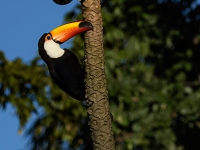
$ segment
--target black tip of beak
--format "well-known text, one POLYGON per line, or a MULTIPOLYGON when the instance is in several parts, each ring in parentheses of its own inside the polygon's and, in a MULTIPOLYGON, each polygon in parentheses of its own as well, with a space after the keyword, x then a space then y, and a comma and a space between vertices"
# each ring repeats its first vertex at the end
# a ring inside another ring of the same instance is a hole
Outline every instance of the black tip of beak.
POLYGON ((89 28, 93 29, 93 26, 90 22, 84 21, 79 24, 79 28, 89 28))

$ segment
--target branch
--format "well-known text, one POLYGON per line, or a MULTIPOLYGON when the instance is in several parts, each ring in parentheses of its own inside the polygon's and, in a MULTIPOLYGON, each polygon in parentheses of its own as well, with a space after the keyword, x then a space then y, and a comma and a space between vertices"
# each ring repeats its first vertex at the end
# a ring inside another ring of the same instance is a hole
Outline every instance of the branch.
POLYGON ((109 110, 109 106, 108 93, 106 84, 105 67, 104 57, 103 42, 103 36, 102 17, 100 12, 101 8, 100 1, 98 0, 86 0, 82 2, 82 7, 84 20, 91 22, 94 28, 93 31, 88 31, 85 35, 85 61, 84 59, 86 75, 85 79, 86 83, 86 97, 88 101, 92 101, 93 103, 92 107, 87 108, 87 112, 89 117, 89 124, 92 138, 93 142, 93 146, 95 150, 114 150, 115 148, 114 140, 112 131, 111 120, 111 116, 109 110))

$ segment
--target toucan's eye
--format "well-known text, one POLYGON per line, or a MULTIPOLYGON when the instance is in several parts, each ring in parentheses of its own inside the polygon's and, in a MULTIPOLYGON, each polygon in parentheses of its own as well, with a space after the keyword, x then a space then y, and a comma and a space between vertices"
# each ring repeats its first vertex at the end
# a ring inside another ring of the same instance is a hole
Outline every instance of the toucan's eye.
POLYGON ((49 34, 47 37, 47 40, 50 40, 51 38, 51 36, 49 34))
POLYGON ((51 40, 52 39, 51 35, 48 34, 46 37, 46 40, 51 40))

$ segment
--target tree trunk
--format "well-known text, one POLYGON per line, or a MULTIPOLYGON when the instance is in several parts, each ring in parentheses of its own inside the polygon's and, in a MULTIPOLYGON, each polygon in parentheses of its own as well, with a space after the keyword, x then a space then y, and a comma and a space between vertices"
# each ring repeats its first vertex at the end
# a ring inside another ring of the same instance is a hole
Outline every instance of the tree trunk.
POLYGON ((109 106, 108 93, 106 85, 105 66, 104 58, 103 41, 103 35, 102 18, 100 10, 101 10, 100 0, 82 0, 82 7, 84 20, 91 22, 94 28, 93 30, 89 31, 85 34, 85 55, 84 59, 86 75, 85 82, 86 80, 86 98, 94 103, 91 107, 87 108, 87 112, 89 117, 89 123, 94 150, 115 150, 115 145, 112 130, 111 122, 111 118, 109 110, 109 106))

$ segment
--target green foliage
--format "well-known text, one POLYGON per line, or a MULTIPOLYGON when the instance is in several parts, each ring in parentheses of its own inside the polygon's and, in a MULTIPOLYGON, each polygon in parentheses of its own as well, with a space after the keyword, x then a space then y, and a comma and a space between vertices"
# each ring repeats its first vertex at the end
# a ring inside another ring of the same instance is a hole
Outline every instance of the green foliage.
MULTIPOLYGON (((116 146, 117 149, 151 150, 158 149, 170 150, 185 149, 199 149, 198 138, 200 134, 199 125, 200 114, 199 113, 200 106, 198 102, 200 98, 200 79, 199 81, 200 64, 198 61, 200 45, 199 36, 200 31, 198 25, 200 21, 196 12, 200 9, 200 6, 190 7, 195 1, 159 1, 125 1, 116 0, 112 1, 103 1, 102 5, 102 9, 104 29, 104 44, 106 64, 106 71, 109 94, 111 111, 114 117, 113 128, 115 134, 116 146), (190 12, 183 14, 187 8, 190 12), (188 140, 189 136, 192 140, 188 140)), ((73 51, 80 49, 81 37, 76 37, 74 41, 73 51)), ((74 12, 67 15, 66 20, 69 21, 71 17, 74 12)), ((78 14, 76 18, 81 18, 78 14)))
POLYGON ((9 62, 4 56, 2 52, 0 52, 0 90, 1 91, 0 98, 0 105, 4 108, 6 108, 7 103, 11 103, 16 109, 16 115, 19 117, 21 126, 25 126, 24 125, 27 121, 32 113, 37 113, 37 109, 35 106, 36 103, 40 103, 42 106, 44 102, 40 101, 45 99, 44 93, 45 93, 44 87, 49 83, 49 79, 48 78, 45 74, 46 74, 46 69, 41 65, 37 65, 38 58, 34 59, 31 63, 30 65, 26 65, 20 60, 22 59, 17 59, 12 62, 9 62))
MULTIPOLYGON (((106 67, 107 84, 109 93, 110 105, 110 109, 113 116, 113 127, 116 143, 116 149, 123 150, 198 150, 200 146, 199 142, 200 138, 200 102, 200 64, 199 60, 200 54, 200 33, 199 26, 200 22, 199 15, 200 6, 194 5, 195 1, 187 1, 183 0, 177 1, 150 1, 146 0, 142 1, 136 0, 133 1, 127 0, 102 1, 102 10, 104 29, 104 43, 106 67)), ((33 112, 37 112, 38 106, 43 107, 42 114, 35 122, 28 132, 32 139, 32 149, 61 149, 67 140, 71 148, 91 149, 91 143, 87 126, 86 112, 80 102, 73 100, 69 97, 56 86, 48 75, 46 67, 39 65, 38 59, 33 60, 29 65, 25 65, 18 59, 12 62, 7 61, 1 53, 0 58, 0 68, 1 72, 0 77, 0 104, 4 109, 8 102, 15 106, 17 114, 23 126, 33 112)), ((74 40, 72 50, 77 54, 79 58, 83 58, 83 37, 77 36, 74 40)), ((80 9, 80 5, 66 16, 66 21, 81 20, 80 9)))

